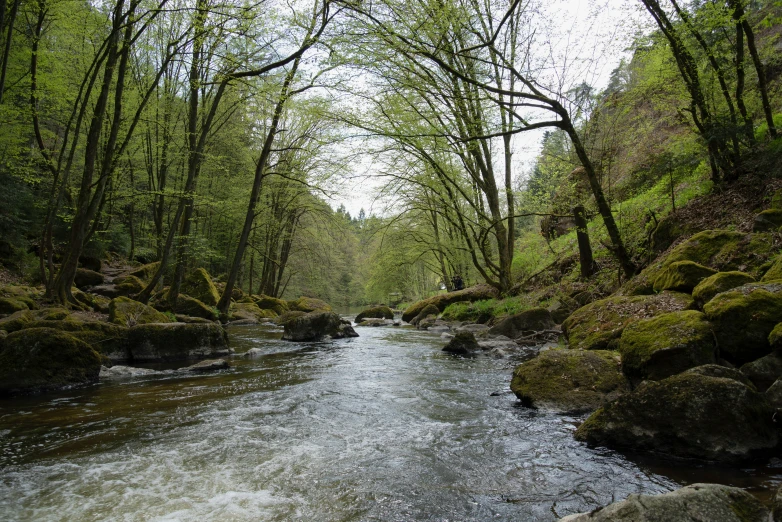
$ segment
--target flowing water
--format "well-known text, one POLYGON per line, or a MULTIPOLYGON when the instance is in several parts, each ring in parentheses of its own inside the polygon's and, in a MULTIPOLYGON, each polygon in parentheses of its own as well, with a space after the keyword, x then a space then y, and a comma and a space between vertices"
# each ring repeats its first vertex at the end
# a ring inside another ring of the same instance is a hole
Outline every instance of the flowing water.
POLYGON ((101 384, 43 396, 0 401, 0 520, 50 520, 381 521, 554 520, 567 514, 588 510, 635 493, 659 493, 692 481, 720 481, 764 492, 782 480, 782 469, 726 470, 638 461, 604 449, 591 449, 573 440, 572 433, 581 419, 537 412, 520 407, 507 389, 515 361, 488 357, 454 358, 439 351, 444 343, 435 336, 406 328, 359 328, 360 338, 323 343, 299 344, 279 341, 280 331, 271 327, 232 327, 231 342, 237 353, 230 370, 209 376, 156 376, 101 384), (245 360, 240 354, 254 347, 264 351, 261 357, 245 360))

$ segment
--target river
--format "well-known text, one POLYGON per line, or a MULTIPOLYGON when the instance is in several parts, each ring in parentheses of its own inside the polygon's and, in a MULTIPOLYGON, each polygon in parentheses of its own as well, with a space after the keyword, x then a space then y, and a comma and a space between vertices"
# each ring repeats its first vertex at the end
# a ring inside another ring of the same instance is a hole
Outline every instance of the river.
POLYGON ((357 328, 362 337, 323 343, 297 344, 279 340, 281 330, 266 326, 236 327, 229 330, 236 354, 230 370, 207 376, 157 376, 97 384, 54 394, 0 401, 0 520, 71 521, 107 520, 314 521, 547 521, 622 499, 631 493, 658 493, 695 481, 717 481, 749 488, 760 495, 782 481, 782 468, 733 470, 641 460, 603 449, 589 449, 571 436, 580 418, 537 412, 521 407, 507 388, 515 361, 490 357, 456 358, 440 352, 443 342, 437 336, 407 328, 357 328), (264 355, 248 360, 239 355, 256 346, 264 355))

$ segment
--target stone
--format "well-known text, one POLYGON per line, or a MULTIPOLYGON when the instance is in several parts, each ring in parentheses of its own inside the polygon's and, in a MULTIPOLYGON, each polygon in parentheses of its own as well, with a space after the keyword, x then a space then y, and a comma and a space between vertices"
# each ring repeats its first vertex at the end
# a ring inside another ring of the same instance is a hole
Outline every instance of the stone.
POLYGON ((757 388, 761 392, 765 392, 778 378, 782 377, 782 355, 777 353, 772 353, 753 361, 745 364, 741 366, 740 370, 757 388))
POLYGON ((623 371, 634 384, 647 379, 660 380, 682 372, 691 368, 716 362, 716 350, 714 336, 711 326, 702 312, 686 310, 664 314, 635 322, 625 328, 620 338, 619 346, 623 371))
POLYGON ((619 339, 625 327, 637 321, 664 313, 691 309, 695 306, 692 298, 686 294, 666 291, 659 294, 647 296, 615 296, 593 302, 575 311, 562 325, 563 332, 569 343, 571 348, 593 350, 609 349, 614 350, 619 348, 619 339))
POLYGON ((77 268, 74 279, 74 283, 77 288, 82 289, 90 287, 104 284, 104 278, 103 274, 84 268, 77 268))
POLYGON ((278 325, 283 326, 288 322, 296 318, 306 315, 306 312, 296 311, 289 311, 282 314, 273 321, 278 325))
POLYGON ((534 308, 511 316, 504 319, 494 326, 490 328, 489 335, 504 335, 510 338, 516 338, 533 332, 547 330, 552 328, 556 325, 550 313, 547 309, 541 308, 534 308))
POLYGON ((148 376, 157 374, 158 372, 152 369, 139 368, 128 366, 114 365, 116 366, 108 367, 102 366, 100 370, 99 377, 100 380, 114 380, 148 376))
POLYGON ((737 369, 719 365, 717 364, 708 364, 685 370, 684 374, 695 374, 713 377, 732 379, 745 385, 751 389, 756 390, 755 385, 742 373, 737 369))
POLYGON ((679 457, 731 463, 745 462, 759 456, 766 456, 779 444, 779 434, 773 419, 774 411, 764 395, 732 379, 707 376, 694 373, 683 373, 661 381, 647 381, 633 391, 598 409, 575 432, 576 439, 590 444, 679 457))
MULTIPOLYGON (((436 318, 440 314, 440 310, 434 305, 430 304, 421 309, 420 313, 409 321, 410 324, 417 326, 424 320, 430 317, 436 318)), ((423 327, 424 328, 428 327, 425 324, 423 327)))
POLYGON ((331 306, 324 301, 314 298, 303 296, 296 300, 288 302, 289 309, 292 311, 300 311, 305 313, 318 312, 331 312, 332 310, 331 306))
POLYGON ((691 261, 678 261, 670 264, 663 270, 659 273, 653 282, 653 288, 655 292, 669 290, 690 293, 703 280, 717 273, 712 269, 691 261))
POLYGON ((477 342, 473 333, 466 331, 461 332, 457 332, 454 336, 445 346, 442 351, 456 355, 470 355, 480 350, 480 347, 477 342))
POLYGON ((753 232, 762 232, 777 231, 782 225, 782 209, 767 209, 756 215, 753 222, 753 232))
POLYGON ((19 311, 29 310, 31 308, 24 301, 16 297, 0 297, 0 314, 13 314, 19 311))
POLYGON ((146 283, 150 281, 154 275, 159 269, 160 265, 160 262, 153 262, 141 266, 128 273, 128 275, 133 276, 137 278, 146 283))
POLYGON ((220 296, 209 274, 202 268, 198 268, 190 273, 184 280, 180 289, 180 292, 196 299, 208 306, 216 306, 219 300, 220 296))
POLYGON ((289 311, 289 307, 287 301, 280 299, 264 295, 255 295, 250 297, 259 308, 274 311, 277 315, 281 315, 289 311))
POLYGON ((265 353, 262 349, 258 348, 252 348, 243 354, 244 359, 245 358, 254 358, 259 357, 264 355, 265 353))
POLYGON ((415 303, 406 309, 402 315, 402 320, 411 324, 413 319, 420 314, 423 309, 428 305, 432 305, 438 308, 438 315, 440 310, 443 310, 450 304, 458 302, 471 302, 497 298, 499 294, 497 289, 485 284, 480 284, 458 291, 444 293, 415 303))
POLYGON ((756 282, 753 277, 745 273, 737 271, 719 272, 708 277, 700 282, 692 291, 692 295, 698 305, 702 307, 706 303, 718 294, 750 283, 756 282))
POLYGON ((85 268, 94 272, 101 272, 103 265, 102 261, 98 257, 88 256, 80 256, 78 261, 81 267, 85 268))
POLYGON ((782 522, 782 486, 780 486, 775 493, 772 502, 772 516, 773 522, 782 522))
POLYGON ((389 326, 393 325, 393 321, 388 319, 370 318, 366 318, 356 325, 362 327, 376 327, 389 326))
POLYGON ((218 317, 217 311, 212 307, 208 306, 204 303, 193 297, 180 293, 177 297, 175 308, 176 312, 187 316, 200 318, 212 321, 216 321, 218 317))
POLYGON ((351 325, 349 321, 343 321, 338 314, 331 312, 312 312, 291 319, 284 324, 283 340, 294 341, 318 341, 326 338, 337 339, 349 337, 358 337, 351 325))
POLYGON ((779 412, 782 410, 782 379, 778 379, 765 391, 765 395, 770 404, 779 412))
POLYGON ((782 351, 782 323, 778 323, 772 330, 768 337, 768 341, 770 346, 773 351, 782 351))
MULTIPOLYGON (((137 277, 130 275, 119 277, 114 280, 114 290, 118 296, 134 296, 140 293, 145 287, 144 282, 137 277)), ((100 285, 91 289, 93 291, 109 297, 104 291, 104 285, 100 285)))
POLYGON ((693 484, 675 491, 655 496, 648 495, 630 494, 626 500, 618 502, 592 512, 572 515, 562 518, 559 522, 740 522, 769 522, 769 511, 753 496, 742 489, 718 484, 693 484))
POLYGON ((0 395, 27 394, 59 389, 73 385, 93 383, 97 381, 101 365, 100 356, 86 343, 62 331, 50 328, 29 328, 9 334, 3 342, 3 349, 0 353, 0 395))
POLYGON ((73 293, 74 297, 78 302, 92 310, 99 313, 108 313, 108 311, 111 299, 104 296, 92 293, 93 292, 87 293, 79 291, 73 293))
POLYGON ((228 336, 224 329, 218 323, 198 324, 172 323, 153 323, 151 324, 141 324, 130 328, 128 332, 128 342, 131 360, 136 361, 162 361, 183 360, 195 358, 211 358, 229 355, 228 336))
POLYGON ((670 213, 659 221, 651 235, 651 249, 656 254, 660 254, 666 250, 677 240, 682 237, 692 233, 692 228, 688 222, 679 218, 678 214, 674 213, 670 213))
POLYGON ((763 275, 760 282, 782 281, 782 254, 779 254, 767 271, 763 275))
POLYGON ((152 307, 126 297, 117 297, 110 302, 109 307, 109 322, 122 326, 130 327, 141 324, 156 323, 167 323, 174 322, 165 314, 158 311, 152 307))
POLYGON ((25 309, 17 312, 7 317, 0 319, 0 329, 9 333, 28 327, 31 323, 39 321, 53 321, 62 320, 66 318, 70 315, 70 311, 59 307, 47 308, 33 311, 25 309))
POLYGON ((612 351, 548 350, 515 368, 510 388, 525 407, 569 413, 582 413, 592 411, 609 401, 617 398, 630 390, 629 383, 621 371, 618 353, 612 351))
POLYGON ((355 319, 355 322, 358 323, 362 321, 367 318, 380 319, 386 319, 393 320, 394 314, 392 310, 388 306, 384 306, 380 306, 367 308, 358 314, 355 319))
POLYGON ((275 312, 271 310, 259 308, 255 303, 236 303, 231 306, 231 320, 252 320, 258 323, 273 319, 277 316, 275 312))
POLYGON ((479 335, 488 333, 490 327, 484 324, 464 324, 454 329, 454 332, 470 332, 475 335, 479 335))
POLYGON ((184 371, 196 373, 202 373, 218 371, 230 368, 229 363, 223 359, 215 359, 211 360, 204 360, 182 369, 184 371))
POLYGON ((782 282, 776 283, 751 283, 719 294, 703 306, 704 311, 708 319, 712 323, 721 357, 737 365, 752 361, 770 353, 769 335, 782 318, 782 282))

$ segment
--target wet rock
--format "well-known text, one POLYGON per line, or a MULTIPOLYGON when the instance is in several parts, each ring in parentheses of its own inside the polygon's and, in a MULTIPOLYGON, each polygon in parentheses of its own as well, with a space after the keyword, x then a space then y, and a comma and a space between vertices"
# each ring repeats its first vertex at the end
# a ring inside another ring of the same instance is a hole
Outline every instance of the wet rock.
POLYGON ((618 502, 592 512, 573 515, 560 519, 560 522, 726 522, 767 522, 769 518, 768 510, 752 495, 739 488, 715 484, 693 484, 675 491, 655 496, 632 494, 624 501, 618 502))
POLYGON ((690 374, 697 374, 712 377, 732 379, 745 385, 751 389, 756 390, 755 386, 745 375, 735 368, 731 368, 715 364, 708 364, 689 369, 683 373, 690 374))
POLYGON ((710 324, 703 313, 695 311, 680 311, 660 315, 652 318, 640 320, 626 327, 621 335, 619 343, 623 372, 635 383, 648 379, 661 380, 694 367, 716 362, 716 351, 714 337, 710 324))
POLYGON ((511 384, 511 389, 523 404, 528 407, 563 412, 582 413, 594 410, 609 401, 617 398, 630 390, 629 383, 621 372, 618 354, 610 351, 549 350, 518 366, 514 372, 511 384))
POLYGON ((58 389, 73 385, 97 382, 101 365, 100 356, 86 343, 62 331, 49 328, 29 328, 9 334, 3 342, 3 349, 0 353, 0 395, 26 394, 58 389))
POLYGON ((219 300, 220 296, 208 273, 202 268, 198 268, 189 274, 182 284, 180 292, 196 299, 208 306, 216 306, 219 300))
POLYGON ((456 332, 470 332, 477 336, 487 333, 489 330, 489 326, 482 324, 466 324, 458 327, 453 330, 456 332))
POLYGON ((591 303, 577 310, 562 324, 562 328, 571 348, 591 350, 600 349, 618 349, 619 339, 625 327, 637 321, 664 313, 692 309, 695 303, 690 296, 682 293, 665 291, 659 294, 647 296, 614 296, 591 303))
POLYGON ((744 364, 768 354, 771 350, 768 337, 782 316, 782 282, 778 283, 752 283, 718 294, 704 306, 704 312, 713 325, 721 357, 735 364, 744 364))
POLYGON ((470 355, 480 350, 480 347, 477 342, 473 333, 469 332, 457 332, 454 336, 443 349, 444 352, 450 353, 456 355, 470 355))
POLYGON ((658 274, 653 283, 653 288, 656 293, 665 290, 669 290, 690 293, 703 280, 715 274, 717 272, 712 269, 691 261, 678 261, 670 264, 658 274))
POLYGON ((153 361, 182 360, 192 358, 208 358, 229 355, 228 340, 227 333, 218 323, 200 324, 166 323, 136 325, 128 330, 128 342, 131 359, 135 361, 153 361))
POLYGON ((767 209, 756 215, 753 224, 753 232, 760 232, 777 231, 782 225, 782 209, 767 209))
POLYGON ((501 352, 505 354, 518 351, 520 348, 516 342, 508 338, 504 338, 504 336, 499 336, 495 338, 484 340, 478 340, 479 347, 484 351, 494 351, 501 352))
POLYGON ((495 298, 499 295, 497 289, 485 284, 480 284, 458 291, 441 294, 425 300, 417 302, 406 309, 402 315, 402 320, 411 324, 413 319, 420 314, 425 307, 429 305, 435 306, 438 310, 438 314, 450 304, 458 302, 471 302, 495 298))
POLYGON ((436 321, 429 326, 428 323, 421 323, 420 326, 421 329, 425 329, 431 333, 440 334, 446 332, 448 332, 452 329, 446 324, 442 323, 438 321, 436 321))
POLYGON ((694 299, 701 307, 719 293, 724 292, 756 281, 753 277, 745 273, 737 271, 730 272, 719 272, 708 277, 699 283, 693 290, 692 294, 694 299))
POLYGON ((782 377, 782 355, 777 353, 773 353, 756 360, 745 364, 740 369, 741 373, 745 375, 757 388, 761 392, 765 392, 778 378, 782 377))
POLYGON ((264 351, 262 349, 258 348, 252 348, 243 354, 244 359, 245 358, 256 358, 261 356, 264 355, 264 351))
POLYGON ((77 288, 82 289, 88 287, 100 285, 104 283, 104 278, 103 274, 84 268, 77 268, 75 276, 74 283, 77 288))
POLYGON ((317 341, 325 338, 338 339, 358 336, 353 329, 349 321, 343 321, 338 314, 331 312, 311 312, 287 321, 284 325, 284 331, 282 339, 292 341, 317 341))
POLYGON ((100 380, 125 379, 153 375, 160 372, 150 369, 127 366, 116 365, 109 368, 102 366, 99 375, 100 380))
POLYGON ((319 299, 302 296, 296 300, 288 302, 289 309, 292 311, 300 311, 305 313, 318 312, 332 312, 332 307, 327 303, 319 299))
POLYGON ((366 318, 357 324, 357 326, 366 327, 375 327, 390 326, 394 324, 392 320, 377 318, 366 318))
POLYGON ((356 324, 361 322, 365 319, 386 319, 393 320, 394 316, 393 311, 387 306, 378 306, 365 309, 356 316, 355 320, 356 324))
POLYGON ((184 368, 182 370, 187 372, 202 373, 218 371, 230 368, 229 363, 223 359, 216 359, 212 360, 205 360, 184 368))
POLYGON ((660 381, 647 381, 632 392, 624 395, 593 413, 575 432, 576 439, 595 445, 688 458, 737 463, 768 454, 779 442, 778 432, 773 419, 774 411, 765 396, 732 379, 712 377, 691 373, 685 373, 660 381))
POLYGON ((503 320, 489 330, 490 335, 504 335, 510 338, 516 338, 532 332, 541 331, 553 328, 555 324, 550 312, 546 309, 540 308, 536 308, 518 313, 503 320))
POLYGON ((112 300, 109 305, 109 322, 122 326, 132 327, 136 325, 154 323, 169 323, 174 322, 165 314, 158 311, 152 307, 125 297, 119 297, 112 300))

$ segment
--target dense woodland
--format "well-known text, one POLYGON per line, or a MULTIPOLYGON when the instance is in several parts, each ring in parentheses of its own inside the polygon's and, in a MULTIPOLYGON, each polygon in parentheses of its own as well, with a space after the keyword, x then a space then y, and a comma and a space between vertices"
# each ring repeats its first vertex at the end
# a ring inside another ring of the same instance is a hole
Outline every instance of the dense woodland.
POLYGON ((779 173, 782 55, 780 2, 642 0, 622 6, 635 14, 616 30, 625 36, 614 40, 586 39, 594 49, 629 44, 604 89, 589 85, 601 65, 598 52, 576 59, 560 51, 564 40, 542 3, 511 1, 315 1, 234 3, 217 0, 124 0, 89 2, 74 0, 3 0, 0 10, 0 255, 7 270, 31 283, 43 284, 51 301, 75 302, 71 290, 78 265, 88 258, 135 264, 162 262, 138 299, 146 301, 164 284, 174 303, 186 273, 201 266, 225 285, 217 309, 227 312, 233 288, 274 297, 308 295, 340 306, 419 299, 448 286, 457 273, 469 284, 485 282, 507 295, 553 264, 563 268, 565 277, 579 277, 578 250, 572 225, 573 207, 583 207, 597 267, 611 285, 634 274, 651 258, 651 234, 663 217, 696 196, 720 190, 750 175, 779 173), (332 202, 351 197, 351 178, 368 174, 379 181, 372 208, 353 216, 332 202), (515 160, 520 140, 531 132, 543 132, 542 147, 531 169, 515 160))

